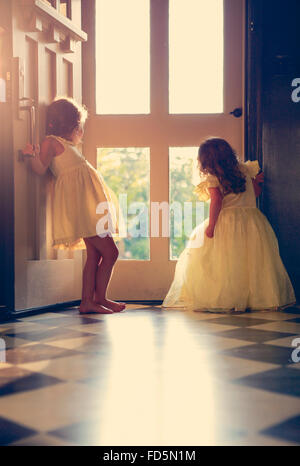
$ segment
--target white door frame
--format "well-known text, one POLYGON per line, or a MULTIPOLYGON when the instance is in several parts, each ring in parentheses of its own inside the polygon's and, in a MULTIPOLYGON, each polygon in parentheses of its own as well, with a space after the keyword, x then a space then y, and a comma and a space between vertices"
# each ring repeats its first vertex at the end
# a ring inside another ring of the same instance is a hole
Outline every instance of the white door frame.
MULTIPOLYGON (((244 0, 224 0, 224 34, 226 38, 224 54, 224 113, 215 115, 170 115, 168 111, 168 87, 169 83, 168 70, 168 0, 151 0, 151 113, 147 115, 96 115, 95 106, 95 0, 87 0, 83 15, 83 26, 89 35, 89 42, 83 45, 83 66, 86 74, 83 78, 83 101, 89 108, 89 117, 86 127, 84 150, 86 156, 96 167, 97 147, 150 147, 150 200, 154 202, 169 201, 169 147, 198 146, 203 139, 211 135, 217 135, 228 140, 243 158, 244 132, 243 118, 238 119, 229 114, 234 108, 243 107, 244 57, 244 25, 245 21, 244 0)), ((158 300, 163 299, 173 277, 176 261, 169 260, 169 238, 150 238, 150 261, 121 260, 117 262, 109 290, 111 297, 116 299, 139 300, 158 300)))

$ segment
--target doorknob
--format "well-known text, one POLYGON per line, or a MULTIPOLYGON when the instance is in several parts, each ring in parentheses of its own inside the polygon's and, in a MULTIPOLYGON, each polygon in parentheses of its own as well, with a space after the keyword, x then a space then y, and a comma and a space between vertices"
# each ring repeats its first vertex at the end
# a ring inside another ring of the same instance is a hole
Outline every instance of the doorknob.
MULTIPOLYGON (((36 114, 36 109, 35 104, 33 99, 24 97, 20 99, 21 104, 26 103, 28 104, 24 105, 20 105, 20 111, 29 111, 30 131, 30 144, 33 145, 35 144, 36 114)), ((24 157, 31 157, 35 155, 25 154, 24 154, 22 150, 18 150, 19 156, 19 161, 24 161, 24 157)))
POLYGON ((236 108, 231 112, 229 113, 231 114, 236 118, 240 118, 243 114, 243 109, 241 108, 236 108))

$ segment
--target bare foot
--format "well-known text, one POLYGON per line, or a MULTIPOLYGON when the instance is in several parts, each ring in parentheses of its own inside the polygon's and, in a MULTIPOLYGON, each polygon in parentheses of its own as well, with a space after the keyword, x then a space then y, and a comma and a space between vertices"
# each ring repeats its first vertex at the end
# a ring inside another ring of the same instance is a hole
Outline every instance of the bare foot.
POLYGON ((113 310, 110 309, 95 302, 91 301, 92 302, 81 302, 79 310, 80 314, 89 314, 94 313, 105 314, 109 314, 113 313, 113 310))
POLYGON ((114 312, 120 312, 125 309, 126 305, 126 304, 122 302, 118 302, 120 303, 111 300, 105 299, 104 298, 101 302, 97 301, 97 304, 101 306, 103 306, 110 309, 114 312))

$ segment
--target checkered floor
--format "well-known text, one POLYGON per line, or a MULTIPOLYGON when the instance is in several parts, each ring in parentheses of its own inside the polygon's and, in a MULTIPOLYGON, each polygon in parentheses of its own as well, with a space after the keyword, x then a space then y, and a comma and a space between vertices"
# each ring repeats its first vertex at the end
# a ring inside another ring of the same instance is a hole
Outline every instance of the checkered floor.
POLYGON ((300 445, 300 364, 292 361, 292 341, 300 335, 300 307, 295 307, 279 312, 260 311, 233 316, 174 310, 163 310, 158 306, 129 305, 126 311, 121 314, 80 316, 76 308, 25 317, 0 325, 0 343, 5 342, 6 351, 1 351, 0 373, 0 445, 254 445, 300 445))

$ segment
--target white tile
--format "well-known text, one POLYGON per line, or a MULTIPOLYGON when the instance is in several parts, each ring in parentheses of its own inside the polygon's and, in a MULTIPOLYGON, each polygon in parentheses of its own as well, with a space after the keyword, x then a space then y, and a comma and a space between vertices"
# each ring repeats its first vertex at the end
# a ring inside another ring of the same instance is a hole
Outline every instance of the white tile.
POLYGON ((12 324, 9 328, 4 331, 7 333, 12 333, 17 335, 21 333, 26 333, 38 331, 45 331, 46 329, 55 328, 57 327, 57 325, 53 326, 48 326, 42 325, 36 322, 17 322, 19 323, 12 324))
POLYGON ((0 377, 4 378, 5 381, 5 378, 7 382, 9 381, 13 381, 17 380, 21 378, 32 374, 32 372, 20 367, 16 365, 8 365, 6 374, 0 372, 0 377))
MULTIPOLYGON (((294 339, 298 337, 296 336, 288 336, 290 337, 281 338, 264 342, 264 344, 267 344, 282 347, 291 348, 291 352, 293 349, 292 344, 291 344, 294 339)), ((300 336, 299 337, 300 339, 300 336)))
POLYGON ((219 314, 207 312, 190 311, 186 311, 185 316, 185 317, 196 321, 201 320, 205 320, 209 321, 210 320, 216 319, 219 317, 223 317, 227 315, 225 314, 219 314))
POLYGON ((93 339, 93 336, 81 336, 83 337, 75 338, 70 338, 59 340, 53 340, 49 341, 45 340, 44 341, 47 345, 55 347, 68 349, 72 349, 80 351, 84 351, 84 350, 83 346, 93 339))
MULTIPOLYGON (((218 352, 223 350, 235 348, 239 347, 248 346, 255 343, 243 340, 240 340, 231 338, 219 337, 216 335, 209 335, 203 339, 199 338, 197 342, 197 347, 200 348, 207 349, 212 352, 218 352)), ((222 355, 220 358, 224 357, 222 355)))
POLYGON ((103 400, 99 395, 98 391, 84 384, 74 383, 63 383, 35 390, 2 397, 0 400, 0 415, 14 422, 19 423, 36 430, 46 432, 74 423, 93 418, 99 418, 101 413, 101 407, 103 400))
POLYGON ((300 337, 300 324, 291 322, 283 321, 279 321, 277 322, 272 322, 259 325, 255 326, 251 326, 251 329, 255 329, 273 331, 285 333, 291 333, 298 334, 300 337))
POLYGON ((38 372, 67 381, 74 381, 89 377, 93 378, 101 377, 105 372, 105 361, 101 360, 101 365, 99 358, 92 357, 90 354, 81 354, 73 356, 57 358, 46 361, 41 361, 19 364, 18 367, 34 372, 38 372))
POLYGON ((3 336, 5 337, 2 337, 5 343, 7 349, 15 349, 18 347, 27 345, 29 341, 23 338, 19 338, 15 337, 3 336))
POLYGON ((198 326, 194 331, 193 333, 200 335, 220 332, 228 330, 232 330, 237 328, 237 326, 233 325, 228 325, 222 324, 212 323, 209 321, 201 321, 201 324, 197 324, 198 326))
POLYGON ((77 445, 66 440, 53 436, 45 434, 36 434, 38 435, 31 436, 9 444, 11 446, 75 446, 77 445))
POLYGON ((65 317, 65 315, 61 315, 60 313, 56 313, 50 312, 48 313, 42 313, 30 316, 27 316, 22 319, 24 319, 23 322, 36 322, 48 319, 54 318, 54 319, 62 317, 65 317))
POLYGON ((215 386, 216 393, 215 406, 218 417, 218 422, 222 425, 229 421, 232 426, 239 430, 247 430, 250 435, 267 428, 280 423, 294 416, 300 415, 299 398, 275 393, 264 390, 231 383, 222 383, 222 380, 215 383, 220 387, 215 386))
MULTIPOLYGON (((14 364, 11 364, 7 362, 0 362, 0 371, 4 369, 6 369, 14 366, 12 365, 14 364)), ((1 373, 0 375, 1 377, 1 373)))
POLYGON ((221 445, 226 446, 299 446, 299 444, 297 443, 287 441, 267 436, 261 435, 258 432, 257 435, 254 434, 245 438, 242 438, 236 441, 232 441, 230 440, 222 442, 221 445))
POLYGON ((270 320, 279 321, 291 319, 299 317, 299 314, 291 314, 285 313, 278 311, 256 311, 258 312, 253 312, 244 314, 240 314, 239 317, 244 318, 246 317, 256 319, 270 320))
POLYGON ((102 333, 105 331, 103 326, 97 323, 92 323, 90 324, 73 324, 67 327, 69 329, 67 330, 72 330, 79 331, 87 333, 96 334, 102 333))
POLYGON ((0 327, 0 336, 3 332, 4 333, 9 329, 10 329, 12 324, 1 324, 0 327))
POLYGON ((148 308, 151 306, 147 305, 131 303, 126 303, 126 309, 130 309, 131 310, 148 308))
POLYGON ((256 361, 242 359, 242 358, 233 357, 225 355, 221 355, 216 358, 212 359, 208 362, 208 365, 204 363, 199 366, 199 370, 204 370, 211 374, 212 377, 217 378, 223 379, 224 381, 228 381, 239 378, 244 377, 266 371, 271 370, 277 369, 278 365, 256 361))

